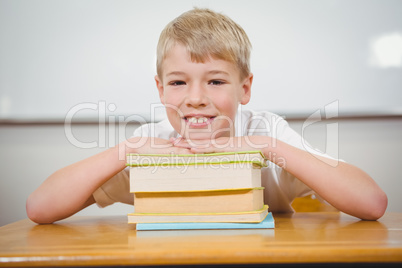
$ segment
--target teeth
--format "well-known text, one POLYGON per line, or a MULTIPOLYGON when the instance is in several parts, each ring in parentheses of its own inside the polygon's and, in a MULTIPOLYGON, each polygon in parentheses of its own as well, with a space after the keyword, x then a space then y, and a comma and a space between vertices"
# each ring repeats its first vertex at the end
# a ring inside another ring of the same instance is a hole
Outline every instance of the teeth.
POLYGON ((205 117, 201 117, 197 119, 198 118, 192 117, 187 120, 191 123, 206 123, 208 120, 209 119, 205 117))

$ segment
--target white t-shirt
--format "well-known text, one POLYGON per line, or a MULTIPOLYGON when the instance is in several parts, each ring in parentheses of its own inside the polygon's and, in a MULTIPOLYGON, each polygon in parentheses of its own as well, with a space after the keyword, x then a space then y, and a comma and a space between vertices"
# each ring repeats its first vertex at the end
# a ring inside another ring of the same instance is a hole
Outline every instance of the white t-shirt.
MULTIPOLYGON (((268 161, 268 166, 262 169, 262 186, 265 187, 264 194, 264 202, 268 204, 270 212, 293 212, 291 205, 294 198, 313 194, 313 191, 302 182, 282 168, 268 161)), ((236 136, 271 136, 293 146, 307 151, 311 149, 298 133, 291 129, 286 121, 281 116, 268 112, 240 111, 236 117, 235 122, 236 136)), ((98 206, 103 207, 110 205, 116 202, 120 202, 128 204, 134 204, 133 194, 129 192, 129 176, 128 167, 109 180, 94 192, 93 196, 98 206)), ((143 136, 156 137, 164 139, 168 139, 172 137, 179 137, 167 119, 157 123, 152 123, 143 125, 134 131, 134 136, 143 136)), ((314 153, 324 155, 315 150, 314 153)))

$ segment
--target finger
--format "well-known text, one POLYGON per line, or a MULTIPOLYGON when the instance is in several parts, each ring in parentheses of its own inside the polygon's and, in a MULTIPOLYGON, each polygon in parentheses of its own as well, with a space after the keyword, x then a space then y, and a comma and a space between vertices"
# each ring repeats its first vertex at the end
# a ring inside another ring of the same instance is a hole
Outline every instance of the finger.
POLYGON ((173 144, 171 145, 177 146, 175 145, 181 144, 179 143, 183 140, 182 139, 181 137, 178 138, 172 137, 168 140, 173 144))
POLYGON ((221 150, 217 148, 210 146, 206 147, 192 147, 191 149, 192 153, 199 154, 216 153, 221 152, 221 150))
POLYGON ((203 154, 210 153, 214 153, 215 151, 210 148, 208 150, 204 148, 198 148, 194 147, 190 149, 192 153, 197 154, 203 154))
POLYGON ((175 145, 181 142, 182 138, 180 137, 178 138, 172 137, 168 140, 174 145, 175 145))
POLYGON ((191 148, 190 144, 185 140, 182 138, 171 138, 173 146, 177 147, 186 148, 188 149, 191 148))
POLYGON ((176 148, 173 153, 176 154, 182 155, 185 154, 194 154, 190 149, 177 147, 176 148))
POLYGON ((211 144, 211 140, 207 140, 209 139, 205 140, 186 140, 186 141, 190 146, 192 148, 206 148, 210 146, 211 144))
POLYGON ((178 143, 174 145, 174 147, 188 149, 189 149, 192 147, 188 144, 182 143, 178 143))

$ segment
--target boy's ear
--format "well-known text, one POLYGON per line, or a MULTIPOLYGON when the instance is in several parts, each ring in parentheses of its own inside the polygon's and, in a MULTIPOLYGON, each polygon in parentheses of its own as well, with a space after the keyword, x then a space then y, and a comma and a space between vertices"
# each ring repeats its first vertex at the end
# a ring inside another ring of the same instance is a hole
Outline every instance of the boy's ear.
POLYGON ((248 103, 250 101, 251 95, 251 88, 253 80, 253 75, 251 72, 248 77, 245 78, 242 84, 242 95, 240 99, 240 104, 244 105, 248 103))
POLYGON ((157 74, 154 78, 155 78, 156 85, 158 90, 161 103, 164 104, 164 90, 162 81, 158 76, 157 74))

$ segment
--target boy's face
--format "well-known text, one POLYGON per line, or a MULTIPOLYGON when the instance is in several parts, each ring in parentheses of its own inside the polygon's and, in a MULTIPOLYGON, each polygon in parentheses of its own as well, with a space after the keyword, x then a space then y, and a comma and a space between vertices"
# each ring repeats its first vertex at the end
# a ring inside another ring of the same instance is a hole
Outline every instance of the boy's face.
POLYGON ((251 74, 246 78, 241 81, 239 72, 235 65, 227 61, 211 58, 203 63, 192 62, 190 56, 185 47, 181 45, 175 45, 164 60, 162 67, 163 73, 162 77, 155 77, 161 101, 165 105, 169 121, 176 131, 184 138, 192 140, 207 139, 213 139, 224 136, 230 136, 234 135, 234 121, 239 104, 247 104, 250 99, 250 92, 253 76, 251 74))

